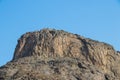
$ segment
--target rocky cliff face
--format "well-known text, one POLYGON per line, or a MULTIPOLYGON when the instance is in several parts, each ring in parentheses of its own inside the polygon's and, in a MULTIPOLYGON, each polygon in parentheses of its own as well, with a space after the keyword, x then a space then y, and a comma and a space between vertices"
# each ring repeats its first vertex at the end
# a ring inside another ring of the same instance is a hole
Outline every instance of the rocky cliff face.
POLYGON ((119 52, 115 51, 113 47, 111 45, 101 42, 86 38, 83 37, 76 34, 69 33, 62 30, 44 29, 43 30, 34 32, 30 32, 23 35, 21 37, 18 41, 18 43, 16 47, 14 55, 13 60, 9 62, 5 65, 0 68, 0 80, 120 80, 120 57, 119 52))

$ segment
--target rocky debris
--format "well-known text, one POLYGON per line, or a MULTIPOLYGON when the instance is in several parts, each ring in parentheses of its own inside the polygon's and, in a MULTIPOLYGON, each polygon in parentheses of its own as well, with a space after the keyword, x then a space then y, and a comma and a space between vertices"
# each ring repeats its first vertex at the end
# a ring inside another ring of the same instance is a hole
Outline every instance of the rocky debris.
POLYGON ((21 37, 18 41, 13 58, 13 60, 9 62, 5 65, 1 67, 0 68, 0 80, 120 80, 120 58, 119 51, 115 51, 113 47, 109 44, 97 41, 91 39, 85 38, 79 35, 66 32, 62 30, 46 29, 42 29, 44 30, 33 32, 29 32, 21 36, 21 37))

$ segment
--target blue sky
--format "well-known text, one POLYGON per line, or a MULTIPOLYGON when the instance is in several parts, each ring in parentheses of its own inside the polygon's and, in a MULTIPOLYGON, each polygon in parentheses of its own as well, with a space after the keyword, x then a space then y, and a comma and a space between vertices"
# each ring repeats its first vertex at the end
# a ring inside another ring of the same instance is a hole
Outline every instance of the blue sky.
POLYGON ((97 40, 104 42, 106 42, 112 45, 113 45, 116 50, 120 50, 120 46, 119 48, 120 42, 120 1, 118 0, 0 0, 0 66, 4 64, 12 59, 13 55, 17 42, 18 38, 23 34, 30 31, 34 31, 39 30, 43 28, 49 28, 62 29, 66 31, 79 34, 83 36, 97 40))

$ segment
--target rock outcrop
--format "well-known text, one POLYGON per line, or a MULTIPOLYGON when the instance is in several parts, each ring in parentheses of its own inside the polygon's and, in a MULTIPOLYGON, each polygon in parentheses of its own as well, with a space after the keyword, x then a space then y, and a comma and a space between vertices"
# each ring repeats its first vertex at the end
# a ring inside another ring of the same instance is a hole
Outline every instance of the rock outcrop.
POLYGON ((46 29, 42 29, 44 30, 33 32, 29 32, 21 36, 21 37, 18 41, 13 58, 13 60, 9 62, 5 65, 1 67, 0 68, 0 80, 120 80, 120 53, 114 50, 114 48, 110 45, 106 43, 101 42, 86 38, 83 37, 79 35, 66 32, 62 30, 46 29))

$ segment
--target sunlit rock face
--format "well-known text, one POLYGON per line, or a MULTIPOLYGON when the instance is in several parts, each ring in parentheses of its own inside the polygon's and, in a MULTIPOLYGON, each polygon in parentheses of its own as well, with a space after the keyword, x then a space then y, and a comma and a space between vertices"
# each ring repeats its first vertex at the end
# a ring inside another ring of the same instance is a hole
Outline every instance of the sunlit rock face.
POLYGON ((120 68, 119 70, 120 64, 120 57, 119 52, 115 51, 112 46, 106 43, 101 42, 86 38, 83 37, 79 35, 66 32, 62 30, 48 29, 42 29, 42 30, 34 32, 29 32, 21 36, 21 37, 18 41, 12 61, 1 67, 0 72, 0 79, 7 80, 13 79, 16 80, 24 80, 28 79, 33 80, 80 80, 120 80, 120 68))

